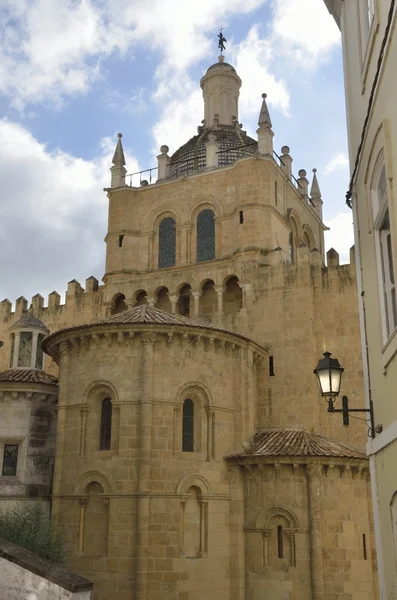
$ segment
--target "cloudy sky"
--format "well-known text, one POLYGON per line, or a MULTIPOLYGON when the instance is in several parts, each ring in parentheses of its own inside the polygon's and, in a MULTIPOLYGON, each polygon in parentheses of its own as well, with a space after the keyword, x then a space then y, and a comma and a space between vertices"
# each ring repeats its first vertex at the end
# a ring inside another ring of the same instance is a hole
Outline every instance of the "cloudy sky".
POLYGON ((102 187, 109 185, 111 160, 119 130, 123 133, 128 173, 155 166, 160 145, 167 144, 172 152, 193 135, 204 114, 199 80, 208 66, 217 60, 217 32, 221 25, 228 41, 225 59, 234 65, 243 81, 240 99, 240 120, 249 134, 255 136, 262 93, 266 91, 272 119, 276 152, 286 143, 291 149, 294 173, 304 167, 308 173, 316 166, 324 203, 324 220, 332 228, 327 237, 327 247, 335 246, 346 263, 353 240, 350 211, 344 204, 348 175, 340 33, 321 0, 119 0, 4 0, 0 1, 0 299, 7 297, 13 302, 23 294, 29 301, 36 292, 46 297, 54 289, 63 295, 68 281, 75 278, 81 282, 93 274, 100 280, 104 271, 107 200, 102 187))

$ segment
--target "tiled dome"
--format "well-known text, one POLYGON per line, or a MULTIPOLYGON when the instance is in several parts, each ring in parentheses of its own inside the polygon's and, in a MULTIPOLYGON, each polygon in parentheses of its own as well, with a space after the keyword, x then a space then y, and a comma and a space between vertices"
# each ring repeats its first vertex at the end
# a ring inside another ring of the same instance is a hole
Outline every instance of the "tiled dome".
POLYGON ((185 175, 190 172, 204 169, 206 165, 206 150, 205 145, 208 140, 208 135, 211 133, 215 134, 219 147, 219 167, 227 166, 240 158, 254 154, 257 150, 257 141, 250 137, 237 126, 231 125, 220 125, 219 128, 213 129, 206 128, 201 132, 193 137, 173 154, 170 161, 170 167, 169 178, 173 178, 185 175))
POLYGON ((29 310, 24 314, 16 321, 12 327, 24 327, 28 328, 32 327, 37 328, 48 331, 48 329, 44 323, 41 320, 34 316, 30 310, 29 310))

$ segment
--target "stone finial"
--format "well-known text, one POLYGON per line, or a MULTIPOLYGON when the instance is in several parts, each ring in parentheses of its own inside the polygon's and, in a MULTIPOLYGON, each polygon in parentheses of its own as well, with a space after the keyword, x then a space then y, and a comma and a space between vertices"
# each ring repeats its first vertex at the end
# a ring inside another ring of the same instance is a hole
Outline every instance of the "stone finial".
POLYGON ((264 93, 262 96, 262 105, 259 117, 258 124, 259 126, 257 130, 258 140, 258 153, 261 155, 273 155, 273 138, 274 134, 271 128, 272 124, 266 102, 267 95, 264 93))
POLYGON ((112 164, 116 166, 125 166, 126 163, 125 160, 123 148, 121 140, 122 136, 122 132, 117 134, 118 140, 112 161, 112 164))
POLYGON ((121 141, 122 135, 120 132, 118 135, 118 140, 112 161, 113 166, 111 168, 111 188, 121 187, 125 187, 125 177, 126 173, 125 164, 125 158, 122 143, 121 141))
POLYGON ((319 217, 322 219, 322 205, 323 203, 321 197, 321 193, 316 175, 317 169, 313 168, 313 178, 311 187, 310 192, 311 199, 315 210, 319 217))
POLYGON ((308 186, 309 182, 306 176, 307 175, 306 170, 302 169, 298 171, 298 180, 297 180, 300 187, 299 190, 300 193, 303 197, 308 198, 308 186))
POLYGON ((272 126, 271 120, 266 101, 267 96, 266 92, 262 94, 262 99, 263 99, 261 108, 259 116, 258 123, 259 128, 271 128, 272 126))
POLYGON ((169 173, 170 158, 168 154, 169 148, 167 145, 162 145, 160 148, 161 155, 160 153, 157 157, 158 163, 158 181, 164 180, 168 177, 169 173))
POLYGON ((311 198, 321 198, 321 193, 318 182, 316 174, 317 170, 316 168, 313 168, 312 173, 313 171, 313 176, 311 188, 310 193, 311 198))
POLYGON ((291 156, 290 155, 290 149, 288 146, 284 145, 281 149, 281 167, 286 176, 290 179, 291 179, 292 173, 292 164, 293 160, 291 156))

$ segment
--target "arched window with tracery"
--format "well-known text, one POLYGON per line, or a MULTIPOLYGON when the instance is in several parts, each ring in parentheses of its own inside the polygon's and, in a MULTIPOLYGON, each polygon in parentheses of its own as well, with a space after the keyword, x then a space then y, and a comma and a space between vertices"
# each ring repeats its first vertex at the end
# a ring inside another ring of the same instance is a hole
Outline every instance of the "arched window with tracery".
POLYGON ((112 418, 112 405, 111 400, 108 396, 102 401, 101 410, 100 435, 100 439, 99 450, 103 451, 111 449, 111 440, 112 418))
POLYGON ((197 262, 207 261, 215 259, 215 217, 214 212, 210 209, 205 209, 200 212, 197 218, 197 262))
POLYGON ((176 263, 176 222, 174 218, 170 217, 166 217, 160 222, 159 229, 159 245, 158 268, 164 268, 174 266, 176 263))
POLYGON ((194 452, 194 402, 190 399, 185 399, 183 404, 182 425, 182 452, 194 452))

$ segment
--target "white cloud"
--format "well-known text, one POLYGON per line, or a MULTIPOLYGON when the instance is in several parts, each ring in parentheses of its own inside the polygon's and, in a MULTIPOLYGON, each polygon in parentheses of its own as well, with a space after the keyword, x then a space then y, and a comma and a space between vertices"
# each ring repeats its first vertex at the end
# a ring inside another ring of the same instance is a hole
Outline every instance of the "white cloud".
MULTIPOLYGON (((111 160, 117 138, 106 138, 102 140, 100 151, 95 159, 88 161, 60 151, 50 151, 20 125, 0 119, 0 179, 2 183, 0 234, 2 253, 2 275, 0 284, 8 286, 1 291, 0 299, 7 295, 12 301, 22 293, 28 297, 38 292, 44 294, 52 291, 54 287, 63 292, 68 281, 74 278, 82 281, 93 273, 98 277, 103 273, 105 250, 103 239, 106 232, 107 216, 107 199, 102 187, 109 186, 111 160)), ((129 169, 136 171, 140 168, 135 159, 127 153, 126 159, 129 169)))
POLYGON ((324 168, 324 174, 328 176, 336 170, 340 169, 344 169, 348 167, 349 163, 348 159, 342 151, 333 157, 324 168))
POLYGON ((229 0, 226 6, 223 0, 205 0, 189 3, 184 0, 146 0, 118 0, 116 9, 113 1, 77 0, 20 0, 7 3, 2 7, 3 28, 0 32, 0 93, 12 96, 14 108, 22 109, 26 103, 48 102, 59 104, 65 96, 86 92, 93 80, 99 76, 101 60, 117 50, 123 53, 130 52, 138 43, 152 50, 158 50, 161 63, 157 71, 158 81, 166 79, 168 72, 183 71, 193 63, 210 53, 211 43, 206 34, 214 29, 214 24, 236 13, 246 14, 261 6, 267 0, 229 0))
POLYGON ((352 213, 351 211, 347 212, 341 212, 333 218, 325 221, 325 223, 331 230, 325 233, 325 246, 327 252, 330 248, 334 248, 339 253, 340 259, 340 264, 346 264, 350 262, 349 253, 350 253, 350 249, 354 244, 354 237, 352 213))
POLYGON ((302 66, 309 67, 317 66, 318 62, 336 45, 340 44, 340 33, 333 19, 329 13, 323 1, 315 0, 273 0, 273 21, 272 28, 273 46, 278 52, 298 61, 302 66))

